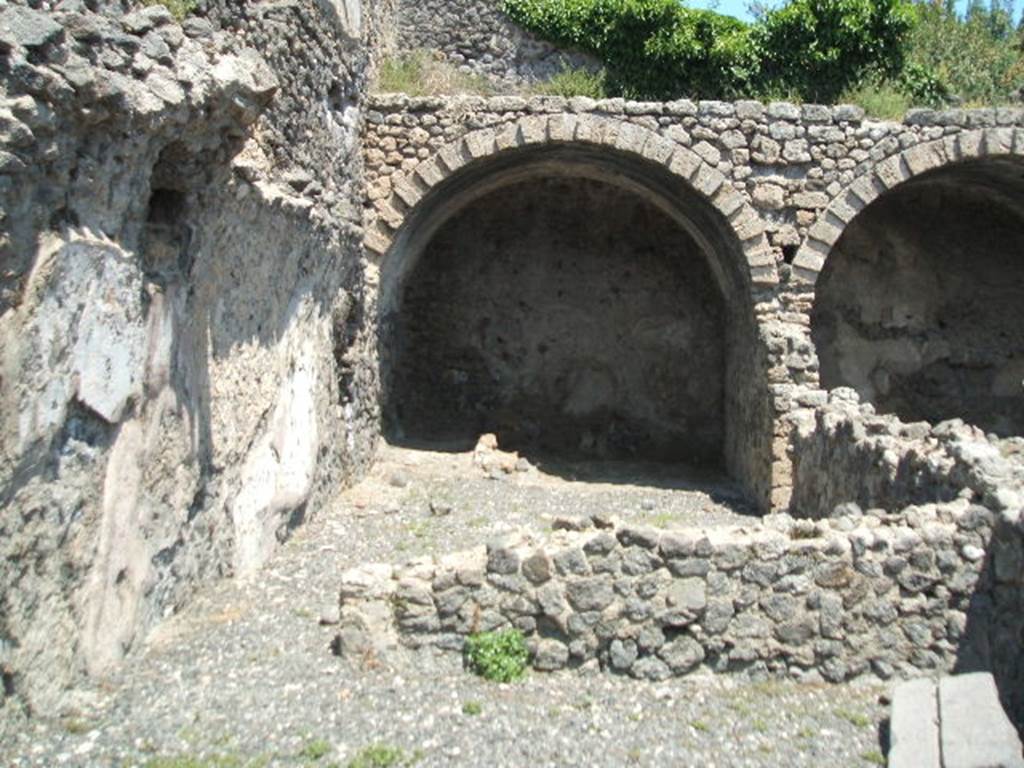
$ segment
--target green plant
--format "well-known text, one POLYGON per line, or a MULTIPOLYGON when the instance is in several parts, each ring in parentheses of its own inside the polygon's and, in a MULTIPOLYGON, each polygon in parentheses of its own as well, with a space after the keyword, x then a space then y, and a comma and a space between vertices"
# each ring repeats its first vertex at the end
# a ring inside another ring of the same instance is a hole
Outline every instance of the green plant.
POLYGON ((950 100, 949 87, 935 72, 917 61, 908 61, 898 78, 899 88, 915 104, 923 104, 933 106, 941 106, 950 100))
POLYGON ((567 97, 582 96, 597 99, 601 99, 607 97, 606 82, 606 73, 603 69, 595 72, 582 68, 571 68, 563 64, 562 70, 547 80, 534 85, 532 90, 537 94, 567 97))
POLYGON ((176 21, 180 22, 195 11, 198 6, 198 0, 142 0, 142 5, 146 6, 161 5, 165 7, 176 21))
POLYGON ((299 752, 299 757, 305 760, 312 761, 317 761, 324 757, 331 751, 331 747, 329 743, 321 738, 307 742, 299 752))
POLYGON ((471 716, 479 716, 482 712, 482 705, 476 701, 468 701, 463 704, 462 709, 463 714, 471 716))
POLYGON ((785 5, 766 13, 753 32, 754 45, 763 63, 761 75, 762 88, 794 88, 804 100, 831 102, 842 92, 860 82, 870 73, 885 77, 897 75, 903 68, 906 41, 914 20, 911 4, 905 0, 793 0, 785 5))
POLYGON ((958 16, 952 3, 928 3, 915 5, 915 22, 908 43, 908 65, 903 74, 904 87, 917 103, 937 105, 954 100, 970 104, 989 104, 1004 103, 1012 99, 1015 91, 1024 84, 1024 62, 1019 34, 1014 28, 1009 10, 1002 4, 994 1, 987 8, 979 2, 972 2, 964 16, 958 16))
POLYGON ((501 631, 478 633, 468 637, 465 644, 465 656, 469 669, 486 679, 497 682, 512 682, 522 677, 526 670, 529 654, 523 635, 519 630, 510 629, 501 631))
POLYGON ((905 92, 890 82, 881 83, 869 82, 843 92, 839 101, 856 104, 862 107, 869 116, 879 119, 890 120, 900 120, 912 105, 912 101, 905 92))
POLYGON ((391 768, 402 765, 409 765, 404 752, 401 748, 381 743, 367 746, 360 750, 352 760, 347 764, 347 768, 391 768))
POLYGON ((690 722, 691 727, 700 732, 706 732, 710 731, 710 727, 704 720, 697 719, 690 722))
POLYGON ((685 93, 725 94, 736 91, 736 83, 745 79, 756 64, 746 43, 749 27, 738 20, 710 11, 688 8, 673 0, 504 0, 503 8, 513 20, 556 43, 596 55, 606 64, 609 91, 631 97, 669 98, 685 93))
POLYGON ((870 750, 860 754, 861 759, 867 762, 875 765, 884 766, 886 765, 886 759, 879 750, 870 750))
POLYGON ((490 96, 494 89, 484 77, 460 71, 441 56, 420 49, 383 60, 377 74, 376 90, 382 92, 398 92, 413 96, 427 96, 443 94, 464 93, 490 96))
POLYGON ((673 99, 686 94, 710 98, 787 94, 803 100, 830 100, 871 73, 877 76, 895 76, 903 67, 906 38, 914 19, 909 0, 794 0, 776 10, 766 10, 752 26, 712 11, 689 8, 674 0, 504 0, 504 10, 518 23, 558 44, 588 52, 600 58, 607 67, 607 91, 630 97, 673 99))

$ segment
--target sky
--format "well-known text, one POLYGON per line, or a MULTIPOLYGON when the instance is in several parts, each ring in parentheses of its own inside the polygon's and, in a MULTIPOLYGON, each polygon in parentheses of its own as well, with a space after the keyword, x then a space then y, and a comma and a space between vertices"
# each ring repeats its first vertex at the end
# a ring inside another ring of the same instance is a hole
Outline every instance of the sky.
MULTIPOLYGON (((685 4, 692 7, 699 8, 711 8, 721 13, 737 17, 745 21, 753 20, 747 10, 748 0, 686 0, 685 4)), ((963 12, 967 4, 967 0, 957 0, 956 4, 959 11, 963 12)), ((774 5, 781 4, 780 0, 775 0, 774 5)))

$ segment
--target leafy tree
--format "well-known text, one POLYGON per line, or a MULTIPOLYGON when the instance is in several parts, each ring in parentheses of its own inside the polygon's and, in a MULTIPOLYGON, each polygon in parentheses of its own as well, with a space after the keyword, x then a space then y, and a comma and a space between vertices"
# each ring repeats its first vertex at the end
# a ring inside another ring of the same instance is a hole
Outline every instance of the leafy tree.
POLYGON ((959 17, 951 3, 940 5, 925 3, 915 5, 915 23, 909 39, 905 80, 910 94, 919 103, 938 105, 952 101, 974 104, 1004 103, 1014 98, 1015 92, 1024 85, 1024 61, 1021 54, 1020 38, 1014 29, 1012 5, 994 0, 987 6, 976 0, 968 8, 964 16, 959 17), (923 91, 915 86, 915 75, 923 75, 939 87, 923 91))
POLYGON ((905 0, 795 0, 778 10, 761 9, 761 17, 753 26, 712 11, 687 8, 675 0, 504 0, 504 8, 513 20, 556 43, 587 51, 602 59, 608 69, 609 89, 627 96, 646 98, 673 98, 689 94, 711 98, 750 96, 771 92, 794 93, 804 99, 831 99, 870 70, 896 73, 902 65, 902 42, 913 19, 905 0))
POLYGON ((884 77, 897 75, 904 66, 904 42, 912 27, 914 17, 912 7, 903 0, 793 0, 779 9, 768 11, 755 29, 754 41, 763 62, 762 81, 764 90, 794 91, 804 100, 831 102, 849 87, 858 83, 870 72, 884 77))
POLYGON ((671 98, 685 93, 738 94, 757 67, 749 43, 749 28, 739 20, 710 11, 686 8, 674 0, 505 0, 505 10, 514 21, 556 43, 588 52, 603 60, 608 70, 608 87, 613 92, 640 98, 671 98))

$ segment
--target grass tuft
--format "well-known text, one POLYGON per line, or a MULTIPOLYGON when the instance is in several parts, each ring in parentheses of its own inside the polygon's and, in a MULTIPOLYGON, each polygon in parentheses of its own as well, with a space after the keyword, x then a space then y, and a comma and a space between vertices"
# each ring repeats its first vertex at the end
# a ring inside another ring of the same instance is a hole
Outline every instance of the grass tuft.
POLYGON ((352 760, 347 764, 347 768, 396 768, 400 766, 411 766, 420 759, 421 753, 417 753, 407 758, 405 752, 399 747, 382 743, 367 746, 360 750, 352 760))
POLYGON ((530 89, 538 95, 545 95, 558 96, 567 98, 580 96, 596 99, 602 99, 607 97, 606 81, 606 72, 602 69, 596 72, 581 68, 573 68, 563 64, 562 70, 547 80, 536 83, 530 89))
POLYGON ((331 751, 331 747, 329 743, 322 739, 316 739, 305 744, 298 754, 299 758, 309 761, 318 761, 325 756, 331 751))
POLYGON ((876 119, 897 121, 901 120, 912 105, 911 99, 892 84, 877 84, 867 83, 846 91, 840 99, 841 102, 855 104, 861 106, 868 116, 876 119))
POLYGON ((386 93, 403 93, 410 96, 430 96, 451 94, 492 95, 495 89, 485 77, 462 71, 445 60, 442 55, 423 50, 418 50, 388 58, 381 62, 374 91, 386 93))

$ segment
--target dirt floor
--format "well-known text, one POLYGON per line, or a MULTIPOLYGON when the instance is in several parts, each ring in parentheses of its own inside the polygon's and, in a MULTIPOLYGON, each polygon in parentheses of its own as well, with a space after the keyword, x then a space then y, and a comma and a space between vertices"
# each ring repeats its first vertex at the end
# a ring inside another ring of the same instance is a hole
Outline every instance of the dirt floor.
POLYGON ((465 672, 458 654, 427 650, 403 652, 383 663, 361 664, 331 654, 340 572, 367 561, 399 562, 422 553, 443 553, 476 545, 509 528, 545 529, 558 517, 601 511, 659 526, 743 524, 754 519, 725 476, 646 465, 528 462, 495 449, 458 452, 385 446, 371 475, 313 517, 254 580, 212 583, 183 611, 164 622, 117 675, 74 693, 64 711, 32 719, 9 705, 0 716, 0 766, 146 766, 150 768, 232 768, 238 766, 575 766, 579 765, 722 766, 862 766, 883 763, 887 686, 875 681, 830 685, 700 674, 653 684, 594 670, 530 674, 520 683, 497 686, 465 672))

